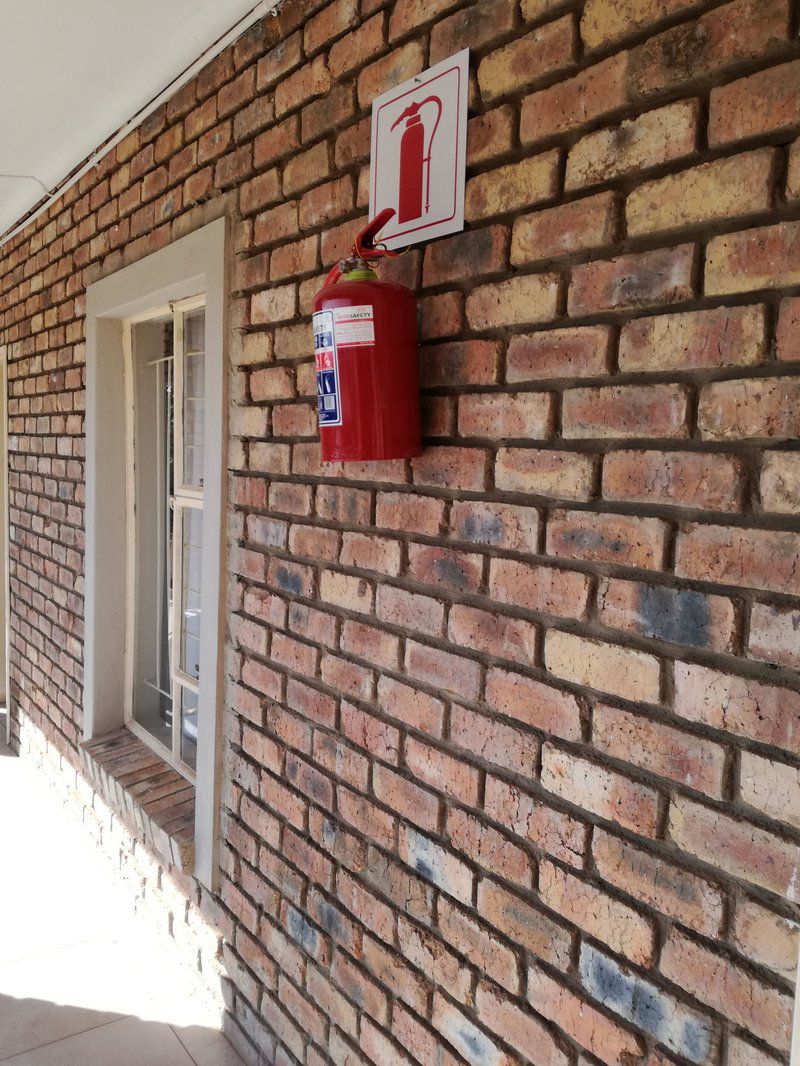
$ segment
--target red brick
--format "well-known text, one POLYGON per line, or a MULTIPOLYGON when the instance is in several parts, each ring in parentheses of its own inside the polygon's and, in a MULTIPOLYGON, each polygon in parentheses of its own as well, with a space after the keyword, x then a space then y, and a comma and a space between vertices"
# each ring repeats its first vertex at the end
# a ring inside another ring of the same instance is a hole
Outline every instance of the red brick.
POLYGON ((400 530, 414 529, 419 534, 436 537, 442 530, 444 514, 444 502, 439 499, 412 494, 377 493, 375 526, 400 530))
POLYGON ((572 804, 593 812, 600 817, 645 836, 654 836, 657 830, 658 796, 653 790, 617 773, 562 751, 547 743, 543 747, 542 786, 572 804))
POLYGON ((552 151, 481 173, 468 181, 465 193, 465 218, 470 222, 522 209, 553 198, 559 190, 559 152, 552 151))
POLYGON ((747 307, 721 308, 670 315, 662 315, 638 319, 625 325, 620 336, 619 366, 622 371, 657 371, 677 369, 701 369, 741 365, 753 365, 762 361, 766 353, 766 327, 763 307, 755 305, 747 307))
POLYGON ((533 666, 536 658, 537 627, 532 624, 515 618, 500 616, 495 612, 485 611, 463 605, 455 605, 449 610, 448 635, 451 642, 457 646, 468 647, 491 656, 506 659, 524 666, 533 666))
POLYGON ((680 24, 645 42, 631 52, 629 77, 632 91, 639 96, 643 96, 717 74, 742 60, 765 57, 787 43, 788 31, 788 0, 735 0, 707 13, 695 21, 680 24))
POLYGON ((662 857, 640 850, 630 843, 613 836, 598 828, 594 830, 592 850, 595 864, 601 877, 612 885, 639 900, 674 918, 697 932, 714 938, 719 932, 723 916, 724 897, 719 888, 705 880, 668 862, 662 857))
POLYGON ((450 282, 464 276, 477 277, 502 271, 507 264, 508 246, 508 228, 501 226, 489 226, 480 229, 470 230, 431 244, 425 250, 423 274, 423 285, 430 286, 450 282))
POLYGON ((453 539, 472 543, 498 546, 514 550, 536 550, 538 543, 539 515, 537 509, 513 505, 472 501, 455 501, 451 509, 450 518, 450 534, 453 539))
POLYGON ((714 1009, 722 1011, 736 1023, 746 1027, 748 1032, 769 1042, 774 1047, 788 1051, 791 1040, 792 997, 769 987, 719 954, 699 945, 676 931, 670 935, 664 948, 661 967, 664 974, 714 1009))
POLYGON ((489 593, 496 600, 539 613, 570 617, 580 617, 585 611, 588 596, 589 580, 587 576, 576 572, 503 559, 492 559, 490 566, 489 593))
POLYGON ((454 694, 469 701, 475 701, 478 695, 481 669, 479 664, 473 660, 411 641, 406 643, 406 670, 412 677, 432 686, 454 694))
POLYGON ((593 562, 615 562, 621 565, 660 569, 663 565, 666 525, 658 519, 635 516, 600 514, 582 511, 554 511, 551 516, 547 531, 547 553, 554 556, 593 562))
POLYGON ((495 483, 498 489, 564 499, 588 500, 591 496, 597 462, 595 457, 584 453, 528 448, 500 448, 497 453, 495 467, 495 483))
POLYGON ((680 438, 688 436, 688 390, 684 386, 664 385, 632 386, 601 388, 579 388, 566 391, 562 401, 562 432, 566 439, 603 438, 680 438))
POLYGON ((654 927, 650 921, 625 904, 613 898, 600 889, 580 879, 571 873, 545 860, 539 867, 539 893, 546 905, 591 936, 609 945, 613 950, 642 965, 648 965, 653 961, 654 927))
POLYGON ((325 58, 320 56, 279 81, 275 89, 275 110, 278 117, 318 96, 323 95, 330 89, 332 82, 325 58))
POLYGON ((461 341, 429 347, 423 347, 421 352, 420 373, 422 387, 429 387, 471 384, 494 384, 498 379, 498 369, 500 346, 496 341, 461 341))
POLYGON ((507 382, 520 382, 537 381, 543 378, 567 378, 605 375, 608 371, 608 359, 611 337, 609 328, 604 326, 589 326, 566 329, 549 330, 530 334, 514 335, 509 342, 506 364, 507 382))
POLYGON ((704 439, 717 440, 756 438, 783 439, 792 440, 800 436, 800 378, 776 378, 750 379, 716 382, 705 386, 701 389, 698 413, 698 424, 704 439))
POLYGON ((648 585, 641 583, 608 578, 601 581, 597 595, 598 618, 604 625, 674 643, 726 652, 732 652, 736 630, 736 612, 733 602, 727 598, 707 595, 693 590, 648 585))
POLYGON ((748 957, 780 974, 791 981, 795 979, 800 931, 796 923, 763 907, 752 900, 742 899, 735 910, 734 939, 736 947, 748 957))
POLYGON ((533 776, 540 747, 538 737, 462 707, 454 706, 451 713, 450 741, 465 751, 483 760, 516 772, 533 776))
POLYGON ((708 295, 718 295, 764 288, 782 288, 800 283, 800 223, 788 222, 714 238, 708 245, 705 273, 705 287, 708 295))
POLYGON ((800 667, 800 642, 797 637, 800 632, 800 610, 792 607, 779 607, 766 604, 756 603, 752 607, 750 622, 749 655, 754 658, 790 667, 800 667))
POLYGON ((446 897, 441 896, 438 903, 438 930, 441 936, 458 951, 490 977, 513 994, 519 990, 518 962, 515 953, 495 938, 460 908, 456 906, 446 897))
POLYGON ((335 0, 316 15, 306 21, 304 31, 304 44, 306 55, 311 55, 354 27, 358 21, 358 0, 335 0))
POLYGON ((490 870, 495 874, 524 888, 531 887, 531 866, 527 853, 516 844, 478 819, 456 808, 450 808, 448 813, 446 834, 453 848, 463 853, 482 868, 490 870))
POLYGON ((744 472, 740 461, 730 456, 708 453, 644 451, 611 451, 604 459, 603 474, 603 496, 609 499, 665 505, 687 506, 707 510, 732 512, 740 510, 744 472))
POLYGON ((459 433, 464 437, 547 439, 551 434, 553 399, 548 393, 518 393, 514 394, 494 393, 474 393, 458 399, 458 419, 459 433))
POLYGON ((567 970, 573 937, 563 926, 545 914, 543 910, 498 884, 485 878, 479 883, 478 898, 478 912, 481 918, 510 939, 514 944, 524 947, 538 958, 542 959, 563 970, 567 970))
POLYGON ((776 352, 777 358, 783 361, 796 361, 800 360, 800 310, 800 298, 788 298, 781 302, 776 338, 776 352))
POLYGON ((478 68, 478 81, 483 101, 490 102, 500 97, 527 87, 550 72, 570 65, 576 55, 576 37, 574 24, 571 16, 565 16, 525 35, 484 58, 478 68))
POLYGON ((800 103, 793 88, 800 76, 800 62, 795 61, 767 69, 712 90, 710 99, 709 142, 714 146, 781 130, 790 130, 800 126, 800 103))
POLYGON ((727 749, 719 745, 673 728, 663 723, 598 703, 593 713, 593 742, 598 749, 621 761, 627 762, 651 773, 670 778, 712 797, 721 798, 727 749))
POLYGON ((440 635, 444 614, 444 607, 440 602, 430 597, 413 593, 392 586, 382 585, 378 589, 376 614, 381 620, 404 629, 436 635, 440 635))
POLYGON ((409 79, 420 72, 424 66, 424 57, 421 41, 411 41, 363 69, 358 78, 358 98, 361 108, 368 108, 374 97, 409 79))
POLYGON ((471 291, 467 299, 466 312, 468 323, 472 329, 477 330, 549 321, 556 317, 559 277, 555 274, 532 274, 510 278, 505 281, 481 286, 471 291))
POLYGON ((524 98, 521 111, 520 136, 523 145, 529 145, 554 135, 578 128, 601 116, 624 107, 628 101, 627 79, 628 71, 628 53, 622 52, 596 65, 590 67, 573 77, 524 98))
POLYGON ((342 124, 354 115, 354 96, 352 86, 335 84, 330 91, 323 97, 309 104, 302 109, 301 120, 302 139, 304 143, 315 140, 328 131, 342 124))
POLYGON ((464 9, 435 24, 431 31, 430 66, 453 55, 463 48, 482 49, 507 35, 514 27, 514 3, 509 0, 489 0, 488 3, 464 9))
POLYGON ((482 557, 442 547, 412 544, 409 548, 409 572, 411 576, 424 583, 461 591, 478 591, 482 578, 482 557))
POLYGON ((427 448, 422 456, 411 461, 415 485, 426 485, 450 487, 457 487, 462 490, 478 490, 484 487, 486 460, 486 452, 478 448, 452 447, 439 446, 427 448))
POLYGON ((376 764, 373 769, 373 787, 376 797, 403 817, 426 831, 435 833, 438 829, 440 801, 438 797, 381 765, 376 764))
POLYGON ((534 263, 547 259, 593 248, 600 248, 614 243, 617 229, 617 212, 616 199, 612 193, 602 193, 595 196, 517 218, 514 223, 511 248, 511 262, 515 265, 534 263))
POLYGON ((602 311, 642 308, 675 303, 690 299, 693 294, 693 270, 696 250, 690 243, 673 248, 626 255, 608 261, 591 263, 573 268, 569 295, 569 313, 573 316, 602 311))
POLYGON ((797 570, 796 562, 800 547, 800 536, 792 532, 738 528, 697 524, 686 527, 678 536, 675 569, 679 576, 717 582, 734 586, 761 589, 796 595, 800 593, 800 574, 797 570))
POLYGON ((471 903, 472 895, 473 875, 469 868, 452 854, 430 839, 409 826, 401 825, 399 852, 401 859, 419 873, 422 877, 436 885, 444 892, 467 904, 471 903))
POLYGON ((579 740, 581 736, 580 709, 574 696, 538 681, 497 667, 492 667, 488 672, 486 686, 486 704, 491 709, 550 735, 559 736, 569 740, 579 740))
POLYGON ((298 32, 287 37, 258 61, 257 69, 257 87, 259 92, 281 79, 301 62, 302 52, 302 34, 298 32))
POLYGON ((467 146, 467 164, 472 165, 502 156, 512 150, 515 117, 510 105, 503 105, 481 115, 476 116, 468 121, 467 146))
POLYGON ((283 155, 287 155, 299 147, 299 121, 298 116, 292 115, 257 137, 254 143, 254 165, 258 169, 268 166, 283 155))
POLYGON ((350 33, 343 39, 334 43, 330 49, 328 57, 329 68, 333 77, 337 81, 352 70, 363 65, 366 60, 370 59, 383 50, 385 42, 385 16, 383 12, 379 12, 363 23, 360 27, 350 33))
POLYGON ((384 713, 408 724, 413 728, 440 738, 443 730, 444 707, 441 701, 418 690, 387 677, 381 677, 378 687, 378 694, 381 707, 384 713))

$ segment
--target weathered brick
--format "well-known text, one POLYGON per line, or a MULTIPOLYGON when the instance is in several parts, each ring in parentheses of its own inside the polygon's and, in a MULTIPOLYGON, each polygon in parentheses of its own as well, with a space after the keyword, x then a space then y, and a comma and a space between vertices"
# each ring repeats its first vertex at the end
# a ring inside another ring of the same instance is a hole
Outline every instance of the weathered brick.
POLYGON ((537 957, 565 970, 568 964, 572 937, 568 930, 547 915, 540 909, 496 883, 484 878, 479 884, 478 895, 478 914, 496 929, 508 936, 512 941, 525 947, 537 957))
POLYGON ((581 735, 580 710, 577 700, 570 694, 518 673, 492 666, 488 672, 486 684, 486 703, 491 709, 548 734, 576 741, 581 735))
POLYGON ((637 96, 644 96, 704 77, 710 77, 743 60, 766 56, 785 45, 788 33, 788 5, 786 0, 735 0, 709 12, 693 22, 685 22, 652 38, 632 51, 630 61, 630 83, 637 96))
POLYGON ((551 435, 553 397, 546 393, 524 393, 508 394, 496 393, 471 394, 458 399, 458 432, 464 437, 545 439, 551 435))
POLYGON ((406 644, 406 670, 413 677, 432 686, 440 688, 470 701, 475 701, 478 695, 481 669, 479 664, 473 660, 411 641, 406 644))
POLYGON ((523 324, 550 320, 555 317, 557 304, 559 282, 558 275, 552 274, 537 275, 533 274, 514 278, 501 282, 482 286, 475 289, 468 295, 466 307, 467 320, 473 329, 479 330, 503 326, 523 324))
POLYGON ((787 298, 781 302, 776 334, 776 354, 778 359, 782 361, 800 361, 800 317, 800 298, 787 298))
POLYGON ((579 1045, 595 1055, 608 1066, 627 1061, 635 1061, 643 1056, 644 1048, 641 1039, 622 1027, 558 982, 538 966, 531 966, 528 971, 528 1001, 536 1011, 568 1033, 579 1045))
POLYGON ((627 78, 628 70, 628 54, 622 52, 567 79, 523 99, 520 123, 520 137, 523 145, 531 145, 552 136, 578 128, 601 116, 624 107, 628 100, 627 78))
POLYGON ((683 506, 719 511, 738 511, 740 506, 744 473, 740 461, 732 457, 718 454, 683 452, 664 452, 651 450, 610 452, 604 459, 603 472, 603 496, 615 500, 683 506))
POLYGON ((688 436, 688 391, 684 386, 656 385, 640 386, 632 385, 601 388, 583 388, 569 389, 564 393, 562 403, 562 432, 566 439, 600 438, 682 438, 688 436))
POLYGON ((595 865, 602 878, 626 893, 668 915, 697 932, 713 937, 719 933, 723 916, 724 896, 718 887, 654 854, 641 850, 630 843, 597 828, 593 834, 592 851, 595 865))
POLYGON ((619 695, 624 698, 657 703, 660 697, 660 667, 657 659, 645 653, 613 645, 603 644, 557 630, 548 630, 545 639, 545 663, 549 671, 556 676, 575 683, 619 695))
POLYGON ((735 877, 752 883, 796 902, 796 885, 800 870, 797 848, 771 833, 747 823, 734 820, 718 810, 701 806, 684 797, 675 797, 670 808, 669 829, 671 838, 677 845, 691 854, 735 877))
POLYGON ((657 828, 658 796, 653 790, 619 774, 560 750, 546 742, 542 755, 542 786, 572 804, 593 812, 600 817, 645 836, 654 836, 657 828))
POLYGON ((764 70, 712 90, 710 98, 709 141, 711 145, 719 145, 775 131, 797 128, 800 124, 800 103, 793 87, 800 76, 800 62, 796 61, 764 70))
POLYGON ((698 411, 698 424, 704 439, 721 440, 756 438, 783 439, 792 440, 800 436, 800 378, 776 378, 750 379, 710 383, 701 390, 698 411))
POLYGON ((591 263, 573 268, 569 295, 569 313, 573 316, 601 311, 642 308, 675 303, 690 299, 693 294, 692 276, 695 257, 694 245, 685 244, 675 248, 632 254, 605 261, 591 263))
POLYGON ((800 778, 798 770, 794 767, 747 752, 742 752, 739 781, 741 796, 744 802, 776 820, 797 827, 800 822, 800 808, 797 801, 800 797, 800 778))
POLYGON ((711 1018, 692 1009, 649 981, 621 966, 614 960, 590 945, 585 944, 581 947, 579 970, 583 984, 587 991, 608 1008, 653 1036, 661 1044, 695 1062, 710 1061, 716 1053, 719 1041, 717 1028, 711 1018))
POLYGON ((492 384, 497 381, 500 350, 498 343, 493 341, 459 341, 430 347, 424 347, 421 352, 420 376, 422 387, 434 387, 444 385, 471 385, 492 384))
POLYGON ((465 276, 476 277, 487 274, 500 273, 507 265, 508 229, 498 225, 467 231, 429 245, 425 251, 423 271, 423 283, 428 286, 451 282, 465 276))
POLYGON ((540 745, 537 737, 530 733, 505 724, 462 707, 454 706, 451 712, 450 741, 472 755, 486 761, 513 771, 532 775, 535 770, 540 745))
POLYGON ((527 158, 518 163, 511 164, 491 170, 470 179, 467 183, 465 193, 465 217, 470 223, 496 215, 514 212, 554 197, 558 190, 559 152, 555 150, 540 155, 527 158))
POLYGON ((732 585, 800 595, 800 576, 795 565, 800 546, 800 535, 790 532, 702 525, 691 525, 679 534, 676 551, 676 573, 680 576, 732 585))
POLYGON ((601 248, 614 242, 617 228, 617 210, 615 196, 610 193, 602 193, 597 195, 518 218, 514 223, 511 248, 511 262, 515 265, 532 263, 553 257, 593 248, 601 248))
POLYGON ((581 378, 607 374, 611 335, 610 328, 603 326, 588 326, 544 331, 528 334, 516 334, 510 339, 506 359, 506 381, 513 383, 535 381, 545 378, 581 378))
POLYGON ((618 125, 588 134, 570 149, 566 166, 565 186, 568 191, 636 173, 689 156, 695 153, 699 120, 699 109, 697 100, 677 102, 625 121, 618 125))
POLYGON ((503 105, 481 115, 476 116, 469 120, 467 134, 467 164, 472 165, 499 157, 511 151, 515 126, 515 116, 510 105, 503 105))
POLYGON ((596 461, 594 457, 583 453, 551 450, 522 448, 500 448, 497 454, 495 468, 495 484, 501 489, 563 499, 586 500, 590 498, 595 479, 596 461))
POLYGON ((764 359, 766 352, 766 326, 764 308, 758 305, 722 308, 669 315, 661 315, 634 320, 623 327, 620 338, 619 365, 622 371, 658 371, 676 369, 699 369, 740 365, 755 365, 764 359))
POLYGON ((736 627, 736 612, 732 600, 687 589, 677 589, 609 578, 601 580, 597 595, 598 617, 604 625, 678 644, 727 652, 732 651, 736 627))
POLYGON ((752 290, 781 288, 800 284, 800 222, 786 222, 713 238, 706 249, 705 290, 708 295, 720 295, 738 293, 752 290))
POLYGON ((721 799, 726 757, 726 748, 656 721, 599 703, 594 709, 592 734, 594 746, 620 761, 628 762, 646 771, 670 778, 712 797, 721 799))
POLYGON ((467 647, 526 666, 533 666, 536 656, 537 629, 533 624, 514 618, 499 616, 496 612, 484 611, 463 605, 454 605, 450 611, 448 625, 448 636, 456 646, 467 647))
POLYGON ((547 73, 568 66, 575 57, 576 47, 575 31, 572 19, 567 16, 535 30, 489 55, 482 60, 478 68, 478 82, 483 100, 489 102, 507 94, 526 88, 547 73))
POLYGON ((550 1032, 538 1018, 522 1010, 509 998, 500 994, 490 983, 481 981, 476 989, 476 1006, 479 1018, 486 1027, 525 1057, 533 1053, 540 1066, 566 1066, 569 1060, 550 1032))
POLYGON ((615 562, 621 565, 657 569, 662 568, 666 529, 664 523, 657 519, 634 516, 603 514, 581 511, 553 511, 547 529, 547 553, 554 556, 594 562, 615 562))
POLYGON ((420 72, 424 66, 424 56, 421 41, 411 41, 361 70, 358 79, 358 100, 361 107, 365 108, 369 106, 374 97, 409 79, 420 72))
POLYGON ((751 657, 785 666, 796 667, 800 666, 800 641, 797 636, 800 631, 800 610, 792 607, 776 607, 768 604, 756 603, 752 608, 750 622, 749 653, 751 657))
POLYGON ((588 47, 594 48, 614 42, 661 21, 698 6, 698 0, 588 0, 581 21, 581 36, 588 47))
POLYGON ((383 12, 379 12, 345 37, 332 45, 328 55, 328 64, 333 78, 337 81, 354 69, 361 66, 366 60, 370 59, 383 50, 385 39, 385 16, 383 12))
POLYGON ((695 224, 765 212, 772 204, 772 178, 776 161, 775 149, 763 149, 706 163, 684 172, 641 185, 629 195, 626 204, 627 227, 630 236, 665 232, 695 224))
POLYGON ((763 907, 754 901, 743 898, 736 909, 733 934, 736 947, 748 957, 780 974, 791 981, 795 979, 800 933, 797 923, 763 907))
POLYGON ((589 582, 587 576, 577 572, 504 559, 492 559, 490 567, 489 592, 494 599, 533 611, 574 618, 582 616, 587 604, 589 582))
POLYGON ((774 1047, 787 1051, 791 1038, 792 998, 769 987, 720 955, 688 939, 685 935, 675 932, 670 935, 664 948, 661 967, 667 977, 677 981, 700 1000, 715 1009, 721 1010, 736 1022, 747 1027, 748 1032, 767 1041, 774 1047))

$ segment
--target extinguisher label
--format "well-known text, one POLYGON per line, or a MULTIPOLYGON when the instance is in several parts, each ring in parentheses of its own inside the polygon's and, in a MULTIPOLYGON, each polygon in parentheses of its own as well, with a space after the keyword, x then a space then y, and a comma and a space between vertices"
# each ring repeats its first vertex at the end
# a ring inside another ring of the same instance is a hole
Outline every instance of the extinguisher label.
POLYGON ((335 319, 335 340, 338 345, 366 345, 373 344, 375 339, 374 320, 374 310, 372 305, 358 305, 349 307, 336 307, 333 312, 335 319))
POLYGON ((318 400, 318 417, 320 426, 336 426, 342 424, 341 399, 333 312, 329 310, 313 313, 313 324, 318 400))

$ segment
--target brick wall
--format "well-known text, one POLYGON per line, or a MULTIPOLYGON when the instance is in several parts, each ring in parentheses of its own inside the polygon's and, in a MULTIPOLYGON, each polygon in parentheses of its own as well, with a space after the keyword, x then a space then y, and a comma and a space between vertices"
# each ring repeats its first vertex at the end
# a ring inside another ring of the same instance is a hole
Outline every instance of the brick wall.
POLYGON ((265 1063, 481 1066, 704 1063, 765 1066, 788 1061, 797 939, 800 820, 800 341, 800 62, 796 4, 786 0, 484 0, 285 0, 281 15, 251 29, 2 251, 0 339, 9 349, 13 693, 19 710, 74 766, 81 716, 84 286, 224 212, 233 220, 237 258, 231 302, 229 587, 222 891, 213 909, 225 939, 229 1003, 242 1046, 260 1045, 265 1063), (374 95, 466 45, 473 49, 466 232, 408 253, 383 272, 416 288, 422 306, 425 455, 409 463, 320 465, 308 314, 325 269, 345 252, 366 214, 370 103, 374 95))

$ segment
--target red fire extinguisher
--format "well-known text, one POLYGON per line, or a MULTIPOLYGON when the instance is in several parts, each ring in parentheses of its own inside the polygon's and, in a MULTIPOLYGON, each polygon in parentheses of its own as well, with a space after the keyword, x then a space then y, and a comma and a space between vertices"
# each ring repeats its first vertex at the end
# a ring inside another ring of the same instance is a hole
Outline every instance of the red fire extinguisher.
POLYGON ((384 256, 397 255, 374 245, 378 232, 396 212, 390 208, 380 212, 356 238, 349 258, 334 266, 314 302, 313 324, 322 461, 386 460, 416 456, 422 453, 420 420, 417 311, 414 294, 403 286, 379 280, 369 264, 384 256))
POLYGON ((425 212, 430 208, 430 161, 433 142, 442 116, 442 102, 438 96, 433 95, 420 102, 412 103, 396 120, 391 127, 392 131, 406 118, 407 122, 401 138, 400 150, 398 220, 401 224, 421 218, 423 213, 423 185, 425 190, 425 212), (437 108, 437 115, 425 154, 425 129, 418 111, 428 104, 434 104, 437 108))

